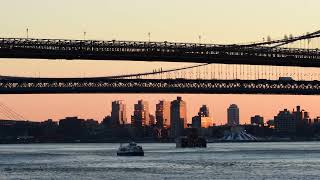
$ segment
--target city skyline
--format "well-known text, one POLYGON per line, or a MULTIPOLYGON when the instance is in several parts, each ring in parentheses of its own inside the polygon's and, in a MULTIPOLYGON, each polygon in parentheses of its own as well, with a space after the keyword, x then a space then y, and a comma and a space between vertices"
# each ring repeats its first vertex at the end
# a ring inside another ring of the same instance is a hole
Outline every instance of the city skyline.
POLYGON ((151 138, 153 142, 165 141, 166 142, 172 142, 179 137, 199 134, 203 137, 210 138, 216 142, 237 141, 251 141, 255 142, 260 141, 278 141, 285 137, 291 140, 298 140, 295 138, 302 138, 305 140, 314 140, 319 138, 320 117, 312 118, 309 116, 309 112, 304 110, 298 105, 291 111, 287 109, 281 110, 274 116, 274 120, 268 121, 265 124, 262 116, 256 115, 251 118, 251 124, 239 124, 237 119, 238 109, 237 105, 231 104, 228 110, 228 116, 231 115, 227 124, 219 126, 212 124, 209 108, 205 105, 201 106, 197 115, 192 118, 192 124, 187 124, 185 120, 186 116, 187 104, 179 95, 176 99, 170 102, 170 125, 161 125, 162 118, 158 119, 160 123, 154 121, 154 116, 148 113, 148 102, 143 100, 139 100, 135 107, 134 115, 132 117, 133 121, 126 124, 120 122, 123 117, 117 116, 125 113, 125 104, 121 101, 112 101, 112 116, 106 116, 101 123, 93 119, 85 119, 74 116, 62 118, 57 121, 50 119, 41 122, 16 120, 18 121, 6 120, 0 119, 0 125, 2 137, 0 137, 0 142, 85 142, 114 142, 115 140, 136 138, 150 142, 151 138), (146 117, 150 117, 150 121, 147 125, 146 117))
MULTIPOLYGON (((192 123, 192 117, 198 115, 199 108, 205 105, 210 109, 210 116, 212 119, 214 124, 219 125, 227 124, 227 108, 232 104, 237 104, 240 108, 240 124, 250 124, 251 117, 256 115, 260 115, 264 118, 265 122, 269 120, 274 118, 275 114, 280 110, 287 109, 289 110, 294 109, 298 104, 306 110, 306 111, 310 112, 310 117, 315 118, 319 116, 318 111, 313 111, 303 104, 296 103, 291 106, 287 105, 285 102, 279 105, 273 105, 273 111, 262 108, 266 106, 262 105, 260 111, 249 111, 246 107, 242 107, 244 103, 232 103, 224 102, 225 106, 217 106, 223 109, 215 108, 215 104, 209 101, 205 101, 207 99, 205 95, 201 95, 197 98, 204 101, 199 103, 193 104, 192 101, 193 97, 188 97, 191 95, 180 95, 186 103, 188 108, 187 111, 188 123, 192 123), (269 113, 263 113, 269 111, 269 113), (217 117, 223 117, 220 119, 217 117)), ((105 116, 111 116, 112 108, 112 102, 117 101, 117 99, 110 99, 110 101, 103 101, 104 103, 103 112, 97 112, 89 105, 98 103, 96 99, 92 99, 86 103, 82 103, 83 107, 80 109, 75 109, 72 104, 72 102, 66 102, 65 106, 61 106, 53 111, 51 116, 44 114, 39 119, 26 117, 27 121, 28 120, 42 121, 48 119, 58 120, 64 117, 71 117, 76 116, 80 118, 87 119, 93 119, 97 120, 101 122, 105 116), (64 112, 62 116, 60 114, 58 110, 64 110, 69 112, 64 112), (66 105, 70 105, 70 108, 65 108, 66 105), (86 115, 89 111, 91 115, 86 115), (83 113, 76 113, 80 111, 83 113)), ((151 95, 147 96, 145 94, 144 98, 136 97, 138 98, 128 101, 123 98, 120 101, 125 105, 126 111, 126 115, 127 123, 130 123, 131 116, 134 115, 134 105, 141 99, 148 103, 149 109, 149 113, 155 116, 156 105, 159 101, 163 100, 171 102, 171 101, 175 100, 177 96, 173 95, 166 95, 173 98, 156 99, 158 98, 151 95)), ((15 108, 12 108, 9 103, 5 103, 7 106, 20 114, 25 117, 23 113, 15 108)), ((235 96, 238 97, 237 95, 221 95, 231 99, 235 96)), ((242 97, 247 99, 247 103, 254 105, 253 102, 248 101, 248 97, 242 97)), ((39 104, 37 105, 42 108, 46 108, 39 104)), ((6 119, 1 116, 1 111, 0 113, 0 118, 6 119)), ((39 114, 34 114, 39 117, 40 112, 39 114)), ((67 95, 73 97, 73 95, 67 95)), ((129 96, 135 96, 134 94, 129 96)), ((51 105, 48 102, 47 105, 51 105)), ((22 105, 21 108, 25 108, 22 105)), ((252 95, 255 96, 260 96, 258 95, 252 95)), ((96 96, 99 98, 99 95, 96 96)))
POLYGON ((320 179, 320 104, 320 0, 123 0, 0 0, 0 28, 0 179, 187 179, 320 179))
MULTIPOLYGON (((318 10, 320 2, 315 0, 296 1, 288 0, 277 0, 265 1, 245 0, 240 2, 235 0, 223 1, 214 0, 188 1, 177 0, 173 1, 166 0, 159 2, 145 0, 137 1, 109 1, 97 0, 93 1, 75 0, 66 1, 58 0, 53 2, 37 0, 27 1, 11 0, 0 3, 3 8, 0 14, 3 18, 10 14, 10 20, 0 22, 1 29, 0 37, 27 37, 26 28, 30 38, 98 39, 109 40, 149 40, 148 32, 152 41, 198 42, 207 43, 237 43, 258 41, 269 36, 273 39, 282 38, 286 34, 298 35, 313 31, 319 28, 316 22, 320 17, 318 10)), ((29 119, 40 121, 49 117, 56 119, 63 117, 76 115, 80 117, 102 119, 111 109, 110 102, 115 99, 124 99, 128 105, 128 112, 132 112, 132 104, 139 99, 150 99, 150 103, 155 104, 160 99, 173 100, 178 95, 158 94, 152 95, 132 94, 46 95, 0 95, 0 102, 3 102, 13 109, 29 119)), ((161 67, 165 69, 190 65, 189 63, 167 63, 157 62, 153 63, 137 62, 101 61, 27 60, 1 59, 0 64, 0 75, 13 75, 43 77, 85 77, 148 71, 161 67)), ((227 122, 225 110, 232 103, 238 104, 241 108, 240 121, 249 123, 252 115, 259 114, 269 120, 278 110, 288 107, 294 107, 298 104, 312 112, 311 117, 320 114, 317 107, 320 100, 320 96, 289 96, 267 95, 187 95, 183 97, 189 103, 188 118, 196 115, 198 107, 203 104, 207 104, 212 114, 213 120, 219 124, 227 122)), ((154 112, 156 106, 150 106, 150 110, 154 112)))

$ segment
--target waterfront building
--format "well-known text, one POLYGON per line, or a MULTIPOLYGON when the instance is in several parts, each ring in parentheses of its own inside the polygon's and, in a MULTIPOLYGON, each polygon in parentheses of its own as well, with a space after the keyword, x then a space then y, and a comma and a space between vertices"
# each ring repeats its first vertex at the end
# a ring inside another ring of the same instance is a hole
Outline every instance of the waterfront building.
POLYGON ((313 123, 316 124, 320 123, 320 117, 319 116, 313 119, 313 123))
POLYGON ((170 127, 170 103, 171 102, 162 100, 157 104, 156 105, 156 113, 155 111, 156 117, 156 121, 158 126, 167 128, 170 127))
POLYGON ((311 124, 312 122, 312 121, 309 115, 309 112, 305 111, 306 110, 301 110, 301 108, 302 107, 298 106, 296 108, 296 112, 293 108, 293 113, 292 111, 293 117, 297 123, 304 123, 311 124))
POLYGON ((291 134, 296 132, 296 120, 295 120, 293 115, 289 110, 285 109, 284 110, 279 112, 277 116, 274 117, 275 129, 276 132, 282 134, 291 134))
POLYGON ((251 124, 254 125, 259 125, 263 126, 264 124, 264 118, 263 117, 259 115, 254 115, 256 116, 251 117, 251 124))
POLYGON ((239 117, 239 109, 237 105, 235 104, 231 104, 227 110, 227 124, 231 126, 235 125, 239 125, 240 124, 239 117))
POLYGON ((134 114, 132 120, 132 124, 136 127, 149 126, 150 124, 149 106, 147 101, 139 100, 137 104, 134 105, 134 114))
POLYGON ((203 117, 210 117, 209 109, 206 105, 202 105, 202 107, 200 107, 198 114, 198 116, 203 117))
POLYGON ((201 118, 199 116, 195 116, 193 117, 192 118, 192 127, 195 128, 201 128, 201 118))
POLYGON ((83 132, 85 129, 85 121, 84 119, 80 119, 77 117, 67 117, 64 119, 59 120, 59 130, 63 136, 68 137, 80 137, 82 134, 83 136, 83 132))
POLYGON ((270 128, 274 128, 274 123, 275 125, 274 120, 275 119, 271 119, 266 122, 267 126, 272 127, 270 128))
POLYGON ((83 119, 79 119, 79 118, 75 116, 73 117, 67 117, 63 119, 60 119, 59 122, 59 126, 67 126, 72 128, 73 127, 81 127, 85 120, 83 119))
POLYGON ((123 125, 127 123, 126 108, 126 106, 123 101, 113 101, 112 104, 111 118, 111 122, 112 126, 114 126, 123 125))
POLYGON ((130 120, 131 118, 131 124, 134 128, 135 127, 139 124, 135 124, 137 123, 135 120, 135 116, 133 115, 132 114, 130 120))
POLYGON ((212 126, 213 126, 212 120, 211 117, 206 117, 194 116, 192 119, 192 127, 195 128, 208 128, 212 126))
POLYGON ((199 110, 198 115, 193 117, 192 120, 192 127, 195 128, 207 128, 213 125, 213 124, 212 120, 210 116, 209 109, 206 105, 203 105, 199 110))
POLYGON ((275 118, 275 122, 274 120, 275 125, 275 129, 277 133, 284 134, 292 134, 296 133, 299 129, 307 127, 309 123, 310 124, 313 123, 310 117, 308 112, 304 110, 303 111, 299 105, 298 107, 297 105, 296 110, 294 108, 292 112, 288 111, 290 110, 284 109, 284 111, 280 111, 278 115, 275 118))
POLYGON ((213 126, 212 118, 210 117, 201 117, 201 127, 204 128, 208 128, 212 126, 213 126))
POLYGON ((149 126, 151 126, 155 125, 155 116, 151 114, 149 114, 149 126))
POLYGON ((170 114, 171 118, 170 117, 171 123, 170 122, 171 128, 171 137, 178 137, 182 135, 183 135, 183 131, 187 126, 187 115, 186 110, 187 112, 186 106, 186 102, 182 100, 182 98, 181 97, 177 97, 177 99, 171 102, 170 114))
POLYGON ((109 115, 105 117, 104 117, 102 121, 102 125, 105 127, 111 127, 112 125, 112 119, 110 115, 109 115))

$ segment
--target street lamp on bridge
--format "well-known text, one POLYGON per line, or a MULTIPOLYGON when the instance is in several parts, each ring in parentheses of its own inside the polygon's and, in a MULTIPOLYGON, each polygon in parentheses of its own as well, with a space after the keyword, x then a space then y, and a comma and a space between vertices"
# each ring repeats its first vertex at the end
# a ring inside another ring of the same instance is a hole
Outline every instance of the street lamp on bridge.
POLYGON ((151 38, 151 32, 148 32, 148 40, 150 44, 151 38))
POLYGON ((26 32, 27 40, 29 37, 29 27, 28 29, 27 27, 26 32))

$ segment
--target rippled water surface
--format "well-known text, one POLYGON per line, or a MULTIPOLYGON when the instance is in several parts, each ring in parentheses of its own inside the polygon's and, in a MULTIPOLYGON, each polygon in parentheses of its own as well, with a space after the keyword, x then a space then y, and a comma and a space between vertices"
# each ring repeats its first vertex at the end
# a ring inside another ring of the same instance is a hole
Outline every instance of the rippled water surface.
POLYGON ((25 145, 0 145, 0 179, 154 179, 152 180, 161 179, 320 179, 320 142, 303 142, 301 143, 227 143, 209 144, 207 149, 176 149, 174 144, 142 144, 145 151, 145 157, 116 157, 116 151, 120 144, 47 144, 25 145))

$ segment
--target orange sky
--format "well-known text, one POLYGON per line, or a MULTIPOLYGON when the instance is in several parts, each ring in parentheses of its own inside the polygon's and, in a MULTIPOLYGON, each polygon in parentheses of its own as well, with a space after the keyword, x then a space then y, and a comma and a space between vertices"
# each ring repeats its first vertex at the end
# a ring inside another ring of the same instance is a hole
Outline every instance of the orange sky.
MULTIPOLYGON (((111 101, 115 99, 124 100, 127 105, 127 113, 129 119, 133 111, 133 105, 139 99, 149 100, 150 110, 153 115, 156 107, 155 106, 159 99, 171 100, 175 99, 177 95, 156 94, 158 95, 148 94, 90 94, 86 95, 72 94, 69 95, 0 95, 0 101, 5 103, 5 104, 29 119, 36 120, 44 120, 48 118, 52 118, 56 120, 66 116, 78 116, 82 118, 93 118, 97 120, 101 120, 106 115, 110 114, 111 108, 111 101)), ((188 120, 190 123, 192 116, 196 115, 196 114, 202 104, 205 104, 209 106, 211 115, 213 118, 216 124, 226 123, 226 110, 229 105, 233 103, 237 104, 240 109, 241 123, 248 123, 251 116, 256 115, 262 115, 267 119, 273 118, 274 115, 280 110, 287 108, 291 110, 297 105, 301 105, 303 109, 309 111, 311 116, 314 117, 320 115, 319 108, 320 96, 311 96, 267 95, 195 95, 183 94, 182 97, 187 102, 188 120)))
MULTIPOLYGON (((162 41, 199 42, 198 36, 202 35, 202 43, 234 43, 261 40, 269 35, 273 38, 282 38, 284 34, 290 34, 297 35, 318 30, 320 26, 319 0, 228 0, 163 0, 159 1, 141 0, 57 0, 53 1, 33 0, 26 1, 16 0, 0 1, 1 10, 0 15, 4 19, 0 21, 0 37, 26 37, 26 28, 29 28, 29 36, 36 38, 60 38, 83 39, 83 31, 87 32, 86 39, 148 40, 147 32, 151 32, 151 40, 162 41)), ((93 118, 100 120, 109 113, 112 100, 121 99, 126 101, 128 109, 128 116, 132 114, 133 104, 139 99, 144 99, 150 102, 150 108, 153 112, 158 99, 174 100, 177 95, 109 94, 97 94, 95 95, 0 95, 0 101, 31 120, 43 120, 49 118, 58 119, 63 117, 76 115, 85 118, 93 118)), ((182 95, 188 106, 188 119, 195 115, 201 104, 207 104, 216 123, 225 123, 226 117, 226 109, 231 103, 239 104, 242 123, 249 121, 250 116, 257 114, 263 115, 267 119, 271 118, 281 109, 285 108, 292 109, 298 104, 310 112, 312 117, 320 115, 319 108, 320 96, 289 96, 257 95, 182 95)), ((0 75, 41 76, 58 76, 63 77, 78 76, 98 76, 149 71, 155 68, 162 67, 166 69, 176 67, 186 66, 186 64, 170 63, 83 61, 12 60, 0 59, 0 75)), ((320 41, 316 40, 312 42, 319 47, 320 41)), ((317 68, 312 72, 319 72, 317 68)))

